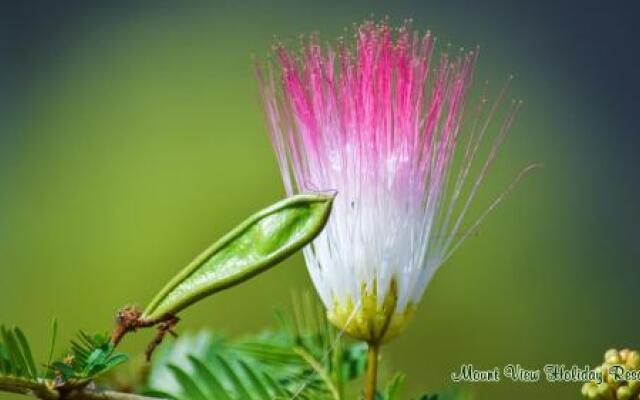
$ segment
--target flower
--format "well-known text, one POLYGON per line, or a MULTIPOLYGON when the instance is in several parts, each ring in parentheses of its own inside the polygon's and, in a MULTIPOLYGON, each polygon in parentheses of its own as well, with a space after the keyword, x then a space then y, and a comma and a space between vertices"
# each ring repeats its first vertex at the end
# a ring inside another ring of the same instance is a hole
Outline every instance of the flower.
POLYGON ((584 397, 591 399, 632 400, 640 399, 640 379, 636 379, 640 374, 640 353, 636 350, 624 349, 620 350, 614 349, 610 349, 605 352, 603 364, 592 369, 600 374, 601 380, 597 381, 590 381, 583 384, 581 391, 584 397))
POLYGON ((434 50, 435 40, 429 32, 422 36, 409 31, 407 24, 395 30, 386 23, 366 22, 355 29, 354 50, 342 39, 336 48, 323 49, 316 34, 303 42, 299 57, 279 44, 275 48, 279 66, 258 67, 258 76, 271 139, 287 193, 332 189, 338 192, 330 219, 324 231, 304 252, 309 273, 331 321, 352 336, 373 343, 388 341, 404 330, 434 273, 503 196, 505 192, 465 232, 461 228, 463 219, 520 105, 515 101, 501 125, 477 177, 466 186, 478 149, 504 91, 485 116, 485 99, 480 101, 469 126, 463 153, 459 155, 464 111, 477 51, 463 52, 451 58, 446 52, 436 56, 434 50))

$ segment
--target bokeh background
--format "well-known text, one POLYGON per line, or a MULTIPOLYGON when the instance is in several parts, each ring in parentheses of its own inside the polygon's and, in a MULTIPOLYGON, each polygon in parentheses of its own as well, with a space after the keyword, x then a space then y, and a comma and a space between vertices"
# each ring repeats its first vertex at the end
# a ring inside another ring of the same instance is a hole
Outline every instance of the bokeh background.
MULTIPOLYGON (((0 7, 0 322, 23 326, 42 357, 52 315, 59 318, 63 340, 71 337, 77 329, 108 331, 117 308, 131 302, 142 304, 194 255, 249 214, 284 195, 267 137, 253 73, 252 56, 265 57, 275 37, 296 42, 299 33, 319 31, 326 40, 344 33, 344 28, 373 14, 400 23, 404 18, 413 17, 415 29, 431 29, 442 43, 481 48, 477 77, 490 80, 491 88, 499 88, 511 72, 517 77, 511 94, 526 101, 524 107, 483 192, 484 205, 526 164, 535 160, 546 165, 526 180, 433 279, 409 331, 384 350, 386 371, 398 369, 407 373, 410 393, 441 390, 451 384, 449 374, 464 362, 483 369, 512 362, 539 369, 546 363, 597 364, 607 347, 640 347, 638 240, 640 189, 638 185, 638 30, 632 3, 571 2, 379 1, 275 1, 168 2, 4 1, 0 7)), ((204 301, 185 312, 181 330, 211 327, 232 334, 254 331, 271 324, 273 307, 288 304, 291 292, 311 288, 301 256, 297 256, 257 279, 204 301)), ((467 384, 479 399, 579 398, 579 384, 467 384)), ((137 353, 149 338, 150 331, 128 339, 124 349, 137 353)))

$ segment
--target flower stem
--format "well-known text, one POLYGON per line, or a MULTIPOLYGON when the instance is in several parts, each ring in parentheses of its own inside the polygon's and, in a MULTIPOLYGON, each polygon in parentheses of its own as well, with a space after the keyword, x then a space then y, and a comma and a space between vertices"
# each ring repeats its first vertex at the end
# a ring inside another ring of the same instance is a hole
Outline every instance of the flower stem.
POLYGON ((365 400, 374 400, 376 391, 377 382, 378 362, 380 346, 378 342, 368 342, 368 351, 367 368, 365 386, 365 400))

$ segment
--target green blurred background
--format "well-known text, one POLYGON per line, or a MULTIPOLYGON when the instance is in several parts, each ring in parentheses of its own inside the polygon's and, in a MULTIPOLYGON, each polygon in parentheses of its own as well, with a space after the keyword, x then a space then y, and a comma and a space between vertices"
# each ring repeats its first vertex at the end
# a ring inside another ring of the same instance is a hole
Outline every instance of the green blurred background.
MULTIPOLYGON (((203 248, 248 215, 284 195, 267 137, 253 72, 252 56, 265 57, 275 36, 295 43, 299 33, 319 31, 326 40, 343 33, 343 28, 370 16, 389 16, 396 24, 411 16, 417 29, 434 31, 442 43, 482 48, 477 75, 498 89, 511 72, 517 76, 512 94, 525 100, 525 106, 483 192, 480 205, 487 204, 527 162, 538 161, 546 164, 515 191, 434 278, 408 331, 384 350, 386 369, 406 371, 411 393, 440 390, 451 384, 449 374, 465 362, 485 369, 512 362, 539 369, 546 363, 597 364, 608 347, 640 347, 638 306, 638 261, 637 108, 637 32, 632 7, 568 2, 393 1, 357 2, 280 0, 269 2, 33 2, 3 2, 0 11, 0 322, 22 326, 43 357, 51 316, 58 316, 64 339, 70 338, 78 327, 95 332, 110 329, 116 309, 133 301, 144 305, 165 282, 203 248)), ((311 288, 301 256, 297 256, 259 278, 202 302, 184 313, 180 331, 208 326, 232 334, 255 331, 271 323, 273 307, 288 304, 292 291, 311 288)), ((467 385, 481 399, 579 398, 579 384, 501 384, 467 385)), ((137 353, 149 339, 150 331, 127 339, 124 349, 137 353)))

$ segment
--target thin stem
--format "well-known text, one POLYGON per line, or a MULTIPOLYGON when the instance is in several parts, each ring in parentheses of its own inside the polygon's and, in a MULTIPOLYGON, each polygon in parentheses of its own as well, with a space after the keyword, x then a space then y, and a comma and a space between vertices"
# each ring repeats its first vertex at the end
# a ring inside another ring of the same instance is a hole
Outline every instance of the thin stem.
POLYGON ((368 351, 367 366, 365 386, 365 400, 374 400, 376 391, 377 382, 378 362, 380 346, 378 342, 370 342, 368 345, 368 351))
POLYGON ((150 397, 127 393, 105 390, 106 391, 92 390, 83 390, 81 391, 76 391, 67 397, 71 400, 154 400, 154 398, 150 397))
POLYGON ((36 382, 25 379, 4 376, 0 376, 0 392, 7 392, 33 396, 45 400, 55 400, 59 399, 59 394, 57 391, 50 389, 45 385, 39 382, 36 382))
POLYGON ((295 347, 294 352, 300 356, 305 362, 311 366, 325 383, 328 387, 332 395, 334 400, 340 400, 341 398, 340 393, 338 389, 335 385, 330 376, 321 364, 310 354, 301 347, 295 347))
POLYGON ((63 399, 76 400, 154 400, 154 398, 150 397, 107 390, 102 390, 84 387, 73 388, 63 393, 56 389, 49 388, 44 381, 33 381, 24 379, 0 376, 0 393, 5 392, 23 394, 45 400, 59 400, 63 399))

